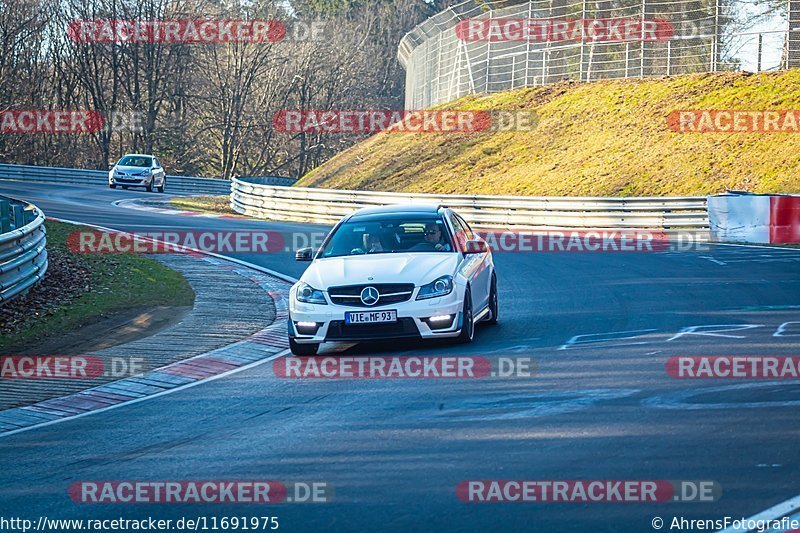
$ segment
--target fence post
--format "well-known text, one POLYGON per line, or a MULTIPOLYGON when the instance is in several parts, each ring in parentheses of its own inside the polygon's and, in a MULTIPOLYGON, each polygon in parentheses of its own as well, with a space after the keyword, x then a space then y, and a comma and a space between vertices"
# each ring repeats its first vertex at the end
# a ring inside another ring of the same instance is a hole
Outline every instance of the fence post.
POLYGON ((789 32, 787 38, 787 43, 786 64, 787 68, 796 68, 800 67, 800 0, 789 0, 789 32))
MULTIPOLYGON (((584 66, 586 49, 587 43, 586 37, 584 34, 581 39, 580 48, 579 73, 579 82, 584 82, 584 66)), ((581 25, 585 28, 586 23, 587 11, 587 0, 583 0, 582 4, 581 25)))
POLYGON ((710 71, 715 73, 718 69, 719 55, 719 48, 720 28, 719 24, 720 14, 720 0, 716 0, 715 5, 714 30, 714 37, 712 43, 712 51, 710 71))
POLYGON ((671 55, 672 51, 671 40, 667 40, 667 76, 671 76, 671 55))
MULTIPOLYGON (((524 87, 529 87, 528 77, 528 71, 530 67, 531 55, 531 41, 528 37, 526 44, 525 64, 524 67, 525 78, 524 87)), ((529 1, 528 6, 528 20, 531 20, 533 17, 533 3, 529 1)), ((535 81, 535 75, 534 77, 534 83, 535 81)))
POLYGON ((627 78, 629 77, 630 57, 630 43, 629 41, 625 43, 625 72, 624 77, 627 78))
POLYGON ((757 68, 756 72, 762 72, 762 65, 763 43, 763 34, 759 33, 758 38, 758 51, 757 64, 757 68))
POLYGON ((511 90, 515 90, 516 67, 516 56, 512 56, 512 67, 511 86, 511 90))
POLYGON ((644 32, 646 17, 646 0, 642 0, 641 9, 641 32, 640 39, 641 37, 640 54, 640 78, 643 78, 645 74, 645 56, 646 52, 645 45, 644 32))

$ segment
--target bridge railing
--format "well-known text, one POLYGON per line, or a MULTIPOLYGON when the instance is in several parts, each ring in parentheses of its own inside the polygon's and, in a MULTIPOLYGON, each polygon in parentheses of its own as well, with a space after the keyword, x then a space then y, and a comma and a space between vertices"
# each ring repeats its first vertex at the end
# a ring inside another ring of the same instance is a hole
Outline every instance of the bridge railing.
POLYGON ((708 231, 707 201, 706 197, 606 198, 439 195, 338 190, 274 186, 242 179, 233 179, 230 206, 238 213, 265 219, 333 224, 342 217, 360 208, 383 205, 428 203, 445 205, 455 208, 469 222, 478 227, 534 228, 583 228, 587 229, 608 228, 651 228, 666 231, 708 231))
POLYGON ((44 226, 45 216, 36 206, 5 197, 0 197, 0 307, 14 298, 25 294, 34 285, 43 278, 48 267, 48 258, 46 248, 46 230, 44 226))

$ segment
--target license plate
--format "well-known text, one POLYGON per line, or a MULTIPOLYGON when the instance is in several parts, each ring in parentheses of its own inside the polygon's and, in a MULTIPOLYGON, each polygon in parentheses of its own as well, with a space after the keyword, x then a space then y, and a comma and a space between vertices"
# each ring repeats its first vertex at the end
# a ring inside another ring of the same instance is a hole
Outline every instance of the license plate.
POLYGON ((397 310, 389 310, 387 311, 361 312, 345 312, 345 324, 355 324, 389 323, 397 322, 397 310))

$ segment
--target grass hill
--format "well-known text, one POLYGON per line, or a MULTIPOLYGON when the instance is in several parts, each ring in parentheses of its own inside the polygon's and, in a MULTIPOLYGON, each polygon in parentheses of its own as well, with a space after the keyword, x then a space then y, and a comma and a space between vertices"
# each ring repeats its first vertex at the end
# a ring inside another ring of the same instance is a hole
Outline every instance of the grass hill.
POLYGON ((583 84, 568 83, 487 95, 473 95, 439 108, 467 110, 535 110, 541 118, 537 129, 531 132, 473 133, 379 133, 350 148, 303 177, 298 186, 349 189, 441 193, 576 196, 640 196, 703 195, 733 189, 767 193, 800 192, 800 133, 677 133, 669 130, 667 118, 672 111, 689 109, 774 110, 800 110, 800 70, 766 74, 722 73, 639 80, 602 81, 583 84))

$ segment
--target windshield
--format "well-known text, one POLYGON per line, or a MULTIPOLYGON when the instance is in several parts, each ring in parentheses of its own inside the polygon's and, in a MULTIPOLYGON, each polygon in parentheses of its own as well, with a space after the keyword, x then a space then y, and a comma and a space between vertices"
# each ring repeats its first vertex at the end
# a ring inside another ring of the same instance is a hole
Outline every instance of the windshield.
POLYGON ((152 158, 144 156, 125 156, 119 161, 118 165, 121 166, 151 168, 152 162, 152 158))
POLYGON ((452 242, 441 218, 434 216, 396 216, 372 220, 355 220, 344 223, 335 231, 322 250, 320 257, 325 258, 353 255, 380 254, 415 252, 453 252, 452 242))

